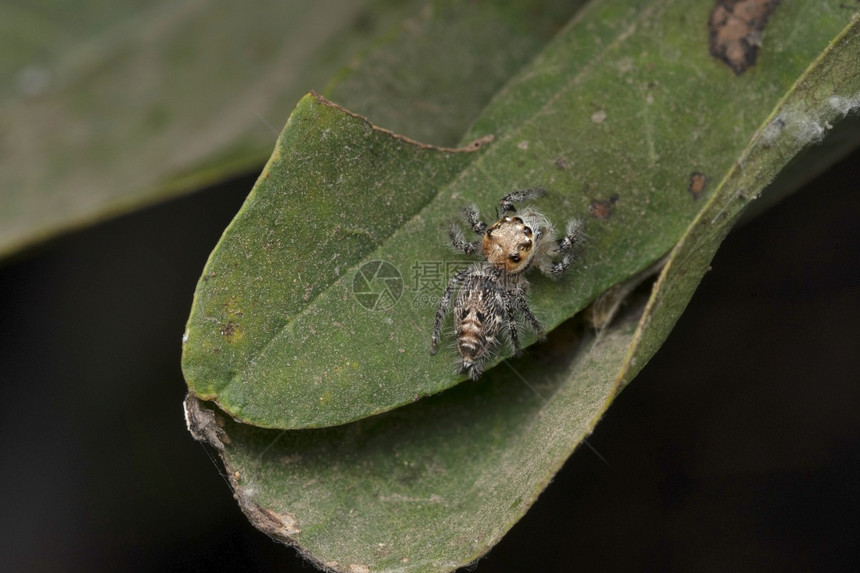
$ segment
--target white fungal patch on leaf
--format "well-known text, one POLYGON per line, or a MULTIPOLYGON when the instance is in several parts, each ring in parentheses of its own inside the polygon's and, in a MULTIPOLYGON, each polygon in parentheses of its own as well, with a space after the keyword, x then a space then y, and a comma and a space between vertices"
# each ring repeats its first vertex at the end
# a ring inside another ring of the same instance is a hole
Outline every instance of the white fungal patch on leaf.
POLYGON ((796 107, 788 107, 778 114, 762 132, 761 136, 764 144, 770 146, 777 144, 782 137, 789 137, 796 143, 802 146, 820 142, 832 127, 831 121, 844 117, 860 108, 860 92, 849 97, 835 95, 829 98, 826 106, 812 110, 796 107))
POLYGON ((828 103, 832 108, 840 113, 844 117, 860 108, 860 92, 859 92, 851 97, 845 97, 836 95, 829 98, 828 103))

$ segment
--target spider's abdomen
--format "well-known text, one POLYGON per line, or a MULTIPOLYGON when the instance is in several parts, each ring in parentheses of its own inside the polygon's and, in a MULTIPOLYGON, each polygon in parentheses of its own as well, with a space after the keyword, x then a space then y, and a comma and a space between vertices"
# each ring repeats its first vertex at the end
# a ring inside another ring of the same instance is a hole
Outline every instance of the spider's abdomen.
POLYGON ((477 378, 483 370, 483 364, 497 344, 502 324, 503 301, 497 285, 491 276, 477 273, 468 279, 460 291, 455 307, 454 324, 458 351, 462 359, 460 371, 467 372, 472 378, 477 378))
POLYGON ((462 318, 456 326, 457 342, 458 351, 462 357, 471 360, 483 357, 489 345, 493 344, 493 338, 487 339, 485 328, 485 316, 479 311, 465 311, 462 318))

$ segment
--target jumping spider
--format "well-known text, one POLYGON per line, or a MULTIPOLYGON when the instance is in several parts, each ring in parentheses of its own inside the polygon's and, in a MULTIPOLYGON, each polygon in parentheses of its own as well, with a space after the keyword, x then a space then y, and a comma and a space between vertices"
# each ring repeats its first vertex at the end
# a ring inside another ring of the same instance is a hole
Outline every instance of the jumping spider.
POLYGON ((468 242, 459 226, 453 222, 448 233, 455 250, 469 255, 481 252, 484 260, 456 273, 448 283, 437 310, 431 344, 431 355, 437 352, 443 322, 455 291, 459 287, 454 309, 454 327, 460 359, 457 370, 475 380, 483 373, 485 361, 489 359, 505 330, 516 355, 521 352, 517 319, 517 311, 541 339, 544 335, 542 326, 529 307, 526 297, 529 285, 524 273, 535 265, 547 277, 559 279, 571 263, 573 247, 582 239, 582 225, 577 219, 571 219, 562 238, 556 239, 555 229, 544 215, 528 207, 517 213, 514 204, 544 196, 543 188, 516 190, 500 200, 497 211, 498 220, 490 226, 481 221, 477 207, 468 207, 463 210, 464 217, 480 240, 468 242))

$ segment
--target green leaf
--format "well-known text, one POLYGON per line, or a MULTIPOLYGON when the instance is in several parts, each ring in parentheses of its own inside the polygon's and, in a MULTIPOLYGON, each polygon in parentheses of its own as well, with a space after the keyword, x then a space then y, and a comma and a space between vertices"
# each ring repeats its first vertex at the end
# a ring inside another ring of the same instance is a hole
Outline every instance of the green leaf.
MULTIPOLYGON (((467 151, 445 150, 419 145, 381 130, 312 94, 300 101, 277 145, 276 151, 242 209, 208 262, 196 294, 183 355, 183 369, 200 396, 216 397, 237 416, 258 421, 261 425, 290 427, 306 424, 307 413, 282 408, 291 401, 337 414, 347 401, 354 410, 353 417, 383 409, 392 399, 379 396, 392 390, 378 383, 378 374, 401 367, 415 374, 415 345, 395 335, 393 312, 410 313, 411 304, 398 303, 407 286, 395 267, 392 280, 379 276, 377 260, 393 260, 389 255, 374 255, 378 245, 394 235, 409 237, 435 230, 420 219, 407 216, 422 210, 476 155, 467 151), (348 352, 360 339, 364 349, 375 348, 375 352, 348 352), (363 275, 354 267, 358 261, 370 262, 363 275), (264 417, 277 411, 275 422, 264 417)), ((397 241, 402 250, 395 266, 407 269, 400 261, 419 260, 428 244, 420 239, 397 241)), ((331 419, 323 419, 316 425, 331 425, 331 419)))
POLYGON ((379 0, 259 2, 239 7, 222 3, 196 4, 116 2, 2 4, 0 12, 0 145, 3 151, 3 168, 0 172, 0 258, 66 230, 220 181, 264 163, 288 112, 309 89, 328 85, 327 92, 357 109, 377 114, 383 124, 406 130, 420 122, 417 134, 443 144, 453 144, 496 90, 552 36, 554 22, 565 21, 577 4, 555 0, 535 9, 520 1, 501 12, 496 3, 458 4, 379 0), (408 62, 416 78, 447 60, 465 61, 469 66, 448 66, 447 83, 381 85, 408 62), (427 45, 441 29, 448 34, 444 45, 427 45), (421 121, 431 112, 443 117, 443 121, 421 121), (444 25, 453 21, 471 26, 472 36, 465 27, 444 25))
MULTIPOLYGON (((487 551, 524 513, 574 448, 587 436, 613 398, 659 347, 704 273, 716 247, 741 212, 803 147, 818 141, 828 129, 860 106, 860 19, 839 34, 841 18, 837 9, 805 31, 816 40, 798 39, 799 24, 819 17, 821 6, 784 5, 771 17, 761 58, 778 70, 769 80, 762 60, 752 72, 764 77, 737 76, 709 60, 694 62, 698 54, 691 48, 669 62, 692 61, 733 87, 740 102, 720 91, 712 112, 745 104, 743 115, 719 114, 735 121, 702 125, 692 141, 703 146, 740 120, 743 128, 756 120, 746 117, 751 105, 761 116, 745 137, 735 133, 723 154, 734 153, 721 172, 705 170, 709 184, 698 200, 687 197, 698 208, 678 237, 650 297, 633 287, 646 277, 640 274, 608 291, 599 301, 602 308, 624 300, 622 311, 595 333, 576 318, 566 322, 526 357, 505 362, 476 383, 465 384, 402 408, 340 427, 303 431, 270 430, 239 423, 190 395, 186 403, 190 431, 220 449, 240 506, 258 528, 296 547, 319 566, 338 571, 448 571, 467 564, 487 551), (767 57, 769 45, 789 51, 781 58, 767 57), (766 98, 752 93, 769 85, 766 98), (793 62, 793 72, 785 70, 785 60, 793 62)), ((609 22, 599 8, 613 8, 625 17, 620 36, 597 43, 613 51, 643 30, 664 41, 677 35, 679 22, 703 22, 707 11, 691 2, 656 2, 642 14, 621 10, 623 2, 594 3, 568 34, 609 22)), ((700 90, 663 88, 664 104, 677 114, 693 101, 717 88, 703 72, 694 79, 705 84, 700 90)), ((649 185, 658 161, 636 177, 623 178, 624 159, 601 164, 612 166, 625 191, 636 185, 654 188, 654 193, 687 192, 687 187, 649 185)), ((688 143, 682 155, 660 155, 662 163, 679 164, 678 173, 686 173, 697 148, 688 143)), ((601 261, 589 252, 606 246, 591 220, 587 249, 588 273, 601 261)), ((485 164, 506 137, 503 133, 496 142, 466 164, 465 173, 485 164)), ((627 253, 640 247, 638 222, 625 221, 627 253)), ((615 90, 631 89, 621 73, 612 87, 602 86, 603 101, 613 102, 615 90)), ((616 136, 635 146, 638 133, 615 127, 616 136)), ((624 206, 620 198, 605 225, 616 225, 624 206)), ((517 91, 533 74, 527 72, 505 92, 517 91)), ((666 121, 659 126, 673 135, 685 132, 666 121)), ((629 206, 647 220, 648 204, 629 206)), ((512 128, 508 140, 522 142, 519 129, 512 128)), ((582 34, 578 42, 591 47, 595 39, 582 34)), ((553 285, 535 282, 535 294, 553 285)), ((649 54, 636 43, 631 53, 649 54)), ((446 152, 425 150, 437 159, 446 152)), ((433 201, 420 211, 427 218, 433 201)), ((857 129, 847 134, 857 145, 857 129)), ((650 72, 660 77, 658 61, 650 72)), ((316 110, 332 111, 321 102, 316 110)), ((584 77, 579 89, 590 89, 584 77)), ((690 44, 702 51, 704 42, 690 44)))
MULTIPOLYGON (((337 571, 448 571, 471 562, 489 549, 528 508, 572 450, 586 437, 616 394, 659 346, 706 269, 714 250, 739 214, 801 148, 814 142, 846 113, 860 106, 860 72, 856 64, 860 46, 860 20, 854 20, 799 76, 761 122, 717 184, 672 251, 649 299, 628 287, 625 309, 596 335, 574 318, 549 335, 548 343, 535 347, 530 355, 493 369, 479 383, 462 385, 409 406, 340 427, 306 431, 267 430, 239 423, 190 395, 186 404, 190 431, 220 449, 239 504, 256 526, 278 539, 295 546, 320 567, 337 571)), ((811 16, 800 9, 788 23, 772 17, 772 36, 811 16)), ((688 17, 703 15, 690 9, 688 17)), ((742 81, 727 75, 726 82, 742 81)))
MULTIPOLYGON (((858 12, 848 26, 802 74, 753 136, 738 159, 722 180, 714 196, 688 229, 671 254, 655 288, 633 342, 623 375, 624 381, 629 382, 665 340, 705 273, 719 245, 745 210, 778 175, 774 191, 781 192, 806 180, 801 171, 789 162, 808 146, 820 143, 834 125, 860 109, 860 17, 858 12)), ((831 142, 803 159, 811 159, 809 171, 818 172, 826 154, 832 162, 860 143, 860 134, 855 121, 848 121, 831 142)))
POLYGON ((560 227, 570 217, 586 218, 587 243, 565 280, 554 283, 537 276, 533 281, 532 306, 550 329, 584 308, 601 293, 645 269, 669 252, 678 242, 780 99, 847 21, 848 13, 835 2, 809 6, 782 6, 772 15, 758 64, 741 77, 708 53, 703 26, 708 20, 708 7, 690 2, 595 1, 500 93, 469 136, 495 135, 497 140, 478 154, 459 154, 416 144, 379 130, 318 98, 308 97, 297 107, 263 175, 211 257, 197 291, 187 331, 182 365, 191 391, 202 399, 213 400, 240 421, 278 429, 337 425, 398 407, 463 381, 452 373, 454 353, 449 350, 430 357, 429 336, 445 273, 428 276, 431 270, 466 262, 445 248, 447 224, 462 205, 475 201, 486 213, 511 189, 544 186, 551 195, 540 203, 560 227), (362 264, 382 260, 399 271, 403 283, 397 288, 373 273, 388 266, 362 264), (368 303, 376 294, 400 300, 394 305, 368 303), (702 193, 690 193, 692 181, 704 185, 702 193))
POLYGON ((314 563, 338 571, 449 571, 473 561, 491 548, 534 501, 570 453, 574 445, 590 433, 617 382, 605 374, 622 362, 636 324, 635 314, 604 332, 599 341, 573 323, 556 330, 539 350, 509 366, 494 369, 478 384, 465 384, 412 405, 348 425, 311 431, 265 430, 233 421, 190 396, 186 404, 190 430, 219 448, 240 506, 255 526, 279 540, 298 547, 314 563))
POLYGON ((363 3, 335 10, 332 2, 259 3, 236 10, 227 5, 124 2, 42 3, 0 7, 0 35, 7 45, 0 64, 4 88, 0 101, 4 164, 0 178, 0 257, 70 228, 78 227, 222 179, 261 163, 269 153, 277 131, 266 122, 282 126, 282 110, 344 63, 344 56, 322 65, 313 61, 321 46, 335 42, 337 33, 347 29, 363 3), (315 27, 301 25, 308 18, 318 23, 315 27), (311 62, 317 69, 302 69, 311 62))

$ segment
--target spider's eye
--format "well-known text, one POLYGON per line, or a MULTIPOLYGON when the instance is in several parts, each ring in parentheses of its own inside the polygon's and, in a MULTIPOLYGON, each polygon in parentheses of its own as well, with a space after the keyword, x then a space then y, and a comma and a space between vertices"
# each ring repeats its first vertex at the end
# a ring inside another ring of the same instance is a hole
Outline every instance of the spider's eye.
POLYGON ((523 229, 523 233, 527 236, 531 236, 532 234, 532 230, 530 227, 526 226, 523 229))
POLYGON ((510 261, 516 263, 520 262, 521 259, 519 255, 518 254, 514 254, 509 256, 510 261))

